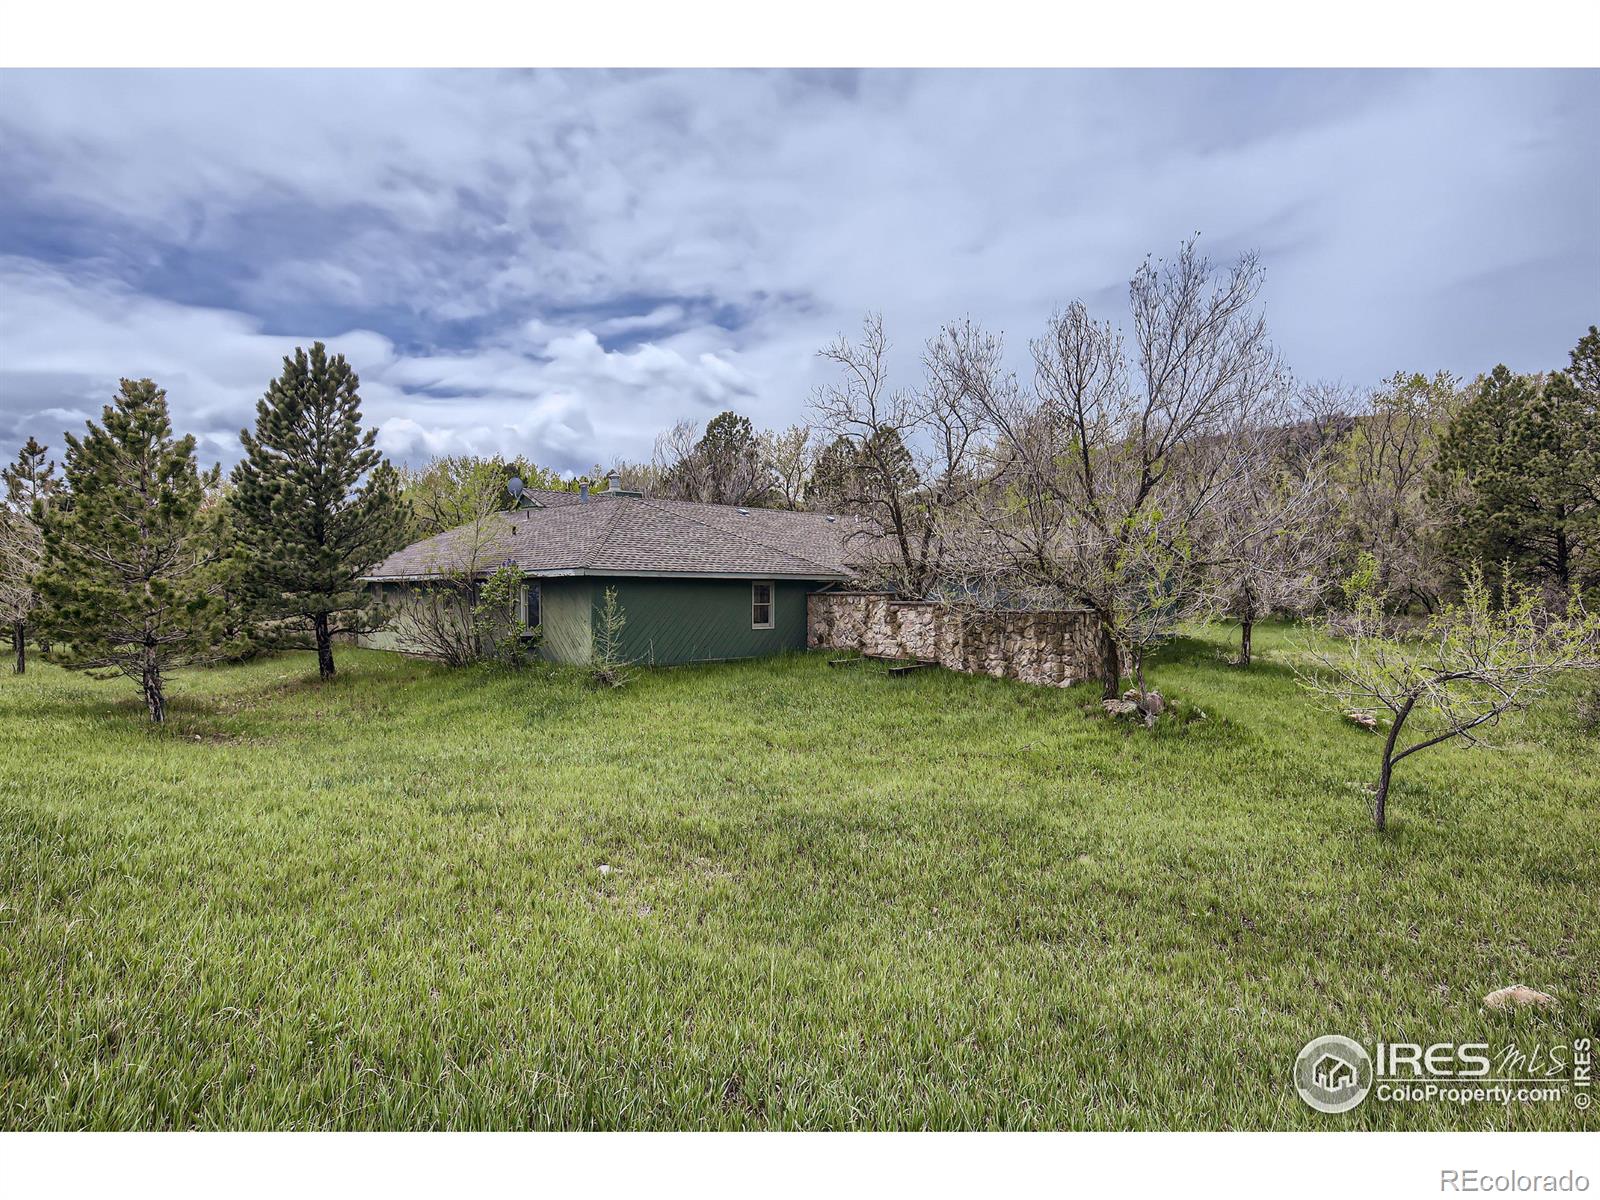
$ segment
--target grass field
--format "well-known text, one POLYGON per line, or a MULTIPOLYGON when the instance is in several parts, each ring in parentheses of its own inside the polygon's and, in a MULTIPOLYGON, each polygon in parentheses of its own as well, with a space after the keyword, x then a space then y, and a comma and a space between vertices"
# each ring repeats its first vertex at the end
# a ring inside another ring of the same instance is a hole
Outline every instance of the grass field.
POLYGON ((1295 633, 1259 632, 1260 663, 1246 674, 1223 664, 1224 630, 1174 644, 1153 674, 1186 715, 1151 734, 1101 718, 1092 688, 1058 692, 934 671, 892 679, 873 666, 831 671, 821 655, 644 673, 623 691, 596 692, 562 671, 447 670, 384 655, 341 650, 339 679, 319 687, 312 658, 295 655, 175 678, 169 726, 147 726, 132 688, 39 667, 0 686, 0 1128, 1595 1128, 1572 1104, 1366 1104, 1340 1117, 1313 1113, 1293 1094, 1291 1061, 1313 1035, 1547 1045, 1600 1029, 1600 746, 1554 701, 1502 732, 1502 752, 1449 748, 1411 758, 1398 771, 1388 836, 1372 831, 1366 793, 1378 747, 1297 689, 1287 665, 1295 633), (1554 1015, 1485 1013, 1481 996, 1516 981, 1556 995, 1554 1015))

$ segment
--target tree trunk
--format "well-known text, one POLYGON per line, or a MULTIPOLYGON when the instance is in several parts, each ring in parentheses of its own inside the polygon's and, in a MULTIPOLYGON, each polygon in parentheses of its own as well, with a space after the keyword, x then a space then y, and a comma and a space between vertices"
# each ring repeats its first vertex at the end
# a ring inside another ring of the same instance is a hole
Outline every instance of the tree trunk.
POLYGON ((1246 617, 1241 620, 1241 649, 1239 663, 1241 667, 1247 668, 1251 665, 1252 657, 1252 640, 1253 618, 1246 617))
POLYGON ((328 618, 326 614, 318 613, 314 619, 314 626, 320 679, 325 680, 332 678, 335 672, 328 618))
POLYGON ((14 671, 17 675, 24 674, 26 670, 26 627, 24 622, 18 621, 13 623, 12 632, 12 639, 15 656, 14 671))
POLYGON ((143 667, 142 678, 142 686, 149 717, 153 723, 163 723, 165 714, 163 682, 158 665, 153 655, 147 654, 143 667))
POLYGON ((1156 726, 1157 717, 1149 710, 1148 701, 1148 690, 1144 673, 1143 653, 1136 651, 1134 655, 1133 662, 1138 698, 1138 706, 1143 715, 1143 722, 1147 729, 1152 729, 1156 726))
POLYGON ((1555 559, 1555 569, 1558 597, 1553 607, 1563 616, 1567 615, 1567 608, 1571 590, 1571 552, 1562 511, 1558 508, 1557 515, 1555 559))
POLYGON ((1377 829, 1382 832, 1386 827, 1386 805, 1393 767, 1393 754, 1398 741, 1401 729, 1415 702, 1415 697, 1409 698, 1396 715, 1384 747, 1382 764, 1375 802, 1374 814, 1377 829))
POLYGON ((1117 645, 1108 624, 1102 619, 1099 628, 1101 662, 1100 669, 1104 699, 1117 699, 1120 693, 1121 665, 1117 645))

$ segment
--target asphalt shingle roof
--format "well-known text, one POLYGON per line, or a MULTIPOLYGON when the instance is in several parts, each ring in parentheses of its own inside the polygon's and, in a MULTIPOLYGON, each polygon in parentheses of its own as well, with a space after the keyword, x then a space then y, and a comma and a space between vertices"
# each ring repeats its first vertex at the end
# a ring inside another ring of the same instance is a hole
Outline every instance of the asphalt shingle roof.
POLYGON ((544 506, 491 515, 479 529, 468 526, 425 539, 391 555, 364 576, 370 580, 424 578, 469 568, 485 574, 509 562, 529 574, 659 574, 827 579, 849 579, 845 538, 858 528, 854 518, 753 508, 747 509, 662 499, 597 494, 586 502, 573 493, 528 493, 544 506))

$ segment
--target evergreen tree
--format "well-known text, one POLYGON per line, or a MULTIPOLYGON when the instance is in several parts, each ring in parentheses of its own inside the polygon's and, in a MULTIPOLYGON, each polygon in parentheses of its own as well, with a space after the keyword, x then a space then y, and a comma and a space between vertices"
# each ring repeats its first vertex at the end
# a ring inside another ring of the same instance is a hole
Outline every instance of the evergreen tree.
POLYGON ((915 503, 920 481, 915 462, 898 429, 888 425, 880 425, 861 442, 846 435, 836 436, 819 454, 807 494, 808 505, 817 509, 861 509, 893 500, 908 506, 915 503))
POLYGON ((240 660, 253 656, 257 649, 257 629, 244 582, 246 560, 235 526, 235 511, 232 502, 233 484, 223 477, 219 465, 201 477, 204 493, 199 513, 201 547, 212 563, 210 579, 222 605, 220 623, 222 638, 229 659, 240 660))
POLYGON ((914 460, 903 439, 900 430, 890 425, 883 425, 873 432, 862 446, 857 465, 858 488, 869 498, 880 499, 891 496, 912 497, 920 487, 920 481, 914 460))
POLYGON ((1459 559, 1508 564, 1521 579, 1543 586, 1553 601, 1562 602, 1577 581, 1592 518, 1596 483, 1588 471, 1595 437, 1596 408, 1572 375, 1558 374, 1548 379, 1516 374, 1501 364, 1480 381, 1441 439, 1437 489, 1456 497, 1459 517, 1446 528, 1446 544, 1459 559))
POLYGON ((210 574, 214 559, 204 544, 199 513, 204 490, 195 465, 192 435, 174 441, 164 391, 149 380, 123 380, 118 394, 81 440, 68 434, 65 477, 72 505, 35 505, 43 530, 44 563, 37 582, 44 605, 43 628, 54 640, 50 656, 71 669, 113 669, 139 683, 151 721, 165 720, 165 676, 175 667, 218 658, 220 602, 210 574))
POLYGON ((1561 488, 1567 501, 1565 518, 1570 541, 1575 545, 1573 581, 1582 590, 1600 589, 1600 329, 1592 325, 1570 354, 1568 369, 1552 374, 1546 389, 1551 409, 1559 423, 1570 431, 1565 440, 1567 454, 1559 464, 1561 488))
POLYGON ((769 482, 751 420, 726 410, 709 421, 699 444, 698 453, 705 463, 710 491, 708 502, 723 504, 742 504, 759 500, 769 489, 769 482))
POLYGON ((406 517, 396 473, 374 447, 376 429, 362 430, 357 376, 341 354, 330 358, 320 341, 308 353, 298 346, 257 406, 256 432, 240 432, 246 455, 234 471, 233 518, 245 557, 244 585, 257 611, 285 630, 309 631, 314 639, 322 679, 334 676, 332 640, 336 634, 371 630, 378 617, 374 600, 356 583, 361 574, 404 542, 406 517))
POLYGON ((31 512, 36 502, 47 503, 61 492, 62 483, 55 475, 57 464, 47 458, 48 448, 31 436, 21 449, 16 462, 0 471, 0 480, 4 481, 7 503, 20 511, 31 512))
POLYGON ((37 593, 32 580, 42 554, 42 537, 34 512, 36 505, 48 506, 60 490, 60 481, 55 477, 56 463, 47 460, 47 448, 30 437, 13 464, 0 471, 0 479, 4 484, 4 496, 0 500, 0 619, 9 631, 14 654, 14 673, 25 673, 28 629, 37 605, 37 593))
POLYGON ((806 504, 814 510, 835 512, 846 508, 852 487, 856 461, 855 447, 848 436, 842 434, 837 436, 820 451, 806 490, 806 504))
POLYGON ((762 447, 750 420, 731 411, 726 411, 712 418, 694 447, 670 465, 662 481, 662 490, 671 497, 708 503, 734 505, 761 505, 770 498, 776 482, 762 452, 762 447))

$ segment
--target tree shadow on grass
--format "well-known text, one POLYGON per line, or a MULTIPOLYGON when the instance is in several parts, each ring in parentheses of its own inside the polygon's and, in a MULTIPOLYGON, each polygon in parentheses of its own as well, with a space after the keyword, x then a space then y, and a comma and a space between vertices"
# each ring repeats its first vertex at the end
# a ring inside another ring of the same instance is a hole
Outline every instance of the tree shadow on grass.
POLYGON ((168 696, 166 704, 166 720, 161 723, 151 722, 142 698, 135 693, 128 695, 85 696, 75 699, 54 699, 31 705, 20 719, 75 724, 94 729, 94 737, 121 732, 160 741, 225 743, 268 740, 254 733, 231 728, 218 719, 219 713, 213 705, 202 699, 168 696))
POLYGON ((1179 636, 1164 644, 1152 658, 1148 669, 1158 670, 1163 666, 1179 666, 1216 673, 1218 679, 1229 682, 1258 678, 1294 681, 1297 677, 1293 666, 1276 658, 1276 649, 1257 650, 1249 667, 1240 666, 1236 660, 1237 645, 1220 645, 1215 641, 1193 636, 1179 636))

